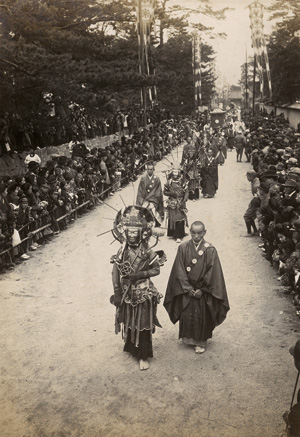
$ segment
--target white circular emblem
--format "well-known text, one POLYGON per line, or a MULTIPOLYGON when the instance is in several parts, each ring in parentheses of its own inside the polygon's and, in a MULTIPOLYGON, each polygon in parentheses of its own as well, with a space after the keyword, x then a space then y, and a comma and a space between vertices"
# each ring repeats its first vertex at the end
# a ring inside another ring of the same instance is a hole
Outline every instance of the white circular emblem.
POLYGON ((205 243, 204 245, 206 248, 209 247, 209 243, 205 243))
POLYGON ((202 256, 204 252, 201 250, 197 253, 201 256, 202 256))
POLYGON ((189 273, 191 271, 191 267, 188 266, 186 269, 189 273))
POLYGON ((219 124, 219 120, 217 119, 215 119, 215 123, 218 124, 219 124))
POLYGON ((192 262, 194 264, 196 264, 197 263, 197 259, 193 259, 192 262))

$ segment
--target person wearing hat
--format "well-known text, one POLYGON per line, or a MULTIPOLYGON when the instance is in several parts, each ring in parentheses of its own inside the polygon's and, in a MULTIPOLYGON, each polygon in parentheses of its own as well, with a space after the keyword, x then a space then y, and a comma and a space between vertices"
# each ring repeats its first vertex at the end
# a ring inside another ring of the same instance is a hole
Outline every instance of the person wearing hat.
POLYGON ((197 141, 193 141, 191 136, 188 136, 186 141, 187 141, 183 148, 182 156, 181 165, 183 169, 189 176, 189 199, 195 201, 199 199, 200 176, 198 166, 199 150, 199 146, 197 141))
POLYGON ((187 222, 186 209, 186 203, 188 199, 189 193, 188 180, 184 177, 184 173, 179 165, 173 167, 169 173, 167 181, 164 187, 163 194, 168 197, 167 202, 167 209, 168 227, 167 236, 172 237, 179 243, 185 235, 185 226, 187 222))
POLYGON ((288 173, 288 179, 294 179, 299 185, 300 181, 300 168, 298 167, 293 167, 295 166, 291 167, 290 166, 288 173))
POLYGON ((141 177, 138 188, 136 201, 136 205, 145 207, 150 210, 155 218, 157 226, 161 226, 164 218, 164 213, 163 194, 162 189, 161 182, 157 175, 154 174, 154 164, 150 161, 146 166, 146 174, 141 177))
POLYGON ((218 163, 217 159, 213 155, 213 149, 208 149, 205 159, 203 163, 203 167, 201 169, 201 176, 202 180, 201 181, 202 193, 204 198, 212 198, 215 196, 218 189, 218 163))
POLYGON ((235 137, 234 140, 234 146, 236 150, 237 155, 236 156, 236 160, 237 162, 241 162, 243 154, 244 149, 246 145, 246 139, 244 135, 240 130, 235 137))
POLYGON ((298 184, 295 180, 289 179, 283 184, 284 190, 283 206, 293 206, 296 210, 299 205, 298 198, 299 186, 298 184))
POLYGON ((200 221, 195 221, 190 228, 191 239, 181 244, 178 248, 175 260, 169 278, 164 301, 164 306, 172 323, 175 324, 179 321, 179 338, 182 338, 183 344, 194 346, 196 354, 200 354, 205 352, 207 345, 207 340, 212 337, 214 328, 222 323, 225 319, 230 308, 224 279, 221 264, 215 247, 204 239, 206 232, 204 223, 200 221))
POLYGON ((151 278, 160 274, 159 256, 149 246, 149 239, 151 238, 154 219, 150 211, 140 206, 131 205, 126 207, 124 211, 119 211, 116 218, 112 232, 114 236, 122 245, 115 256, 110 259, 113 263, 112 278, 114 293, 110 301, 117 307, 116 314, 116 333, 120 332, 122 327, 122 334, 125 344, 123 350, 138 359, 140 371, 147 370, 149 366, 149 358, 153 357, 152 335, 155 331, 155 327, 161 327, 157 318, 157 307, 162 296, 157 290, 151 278))

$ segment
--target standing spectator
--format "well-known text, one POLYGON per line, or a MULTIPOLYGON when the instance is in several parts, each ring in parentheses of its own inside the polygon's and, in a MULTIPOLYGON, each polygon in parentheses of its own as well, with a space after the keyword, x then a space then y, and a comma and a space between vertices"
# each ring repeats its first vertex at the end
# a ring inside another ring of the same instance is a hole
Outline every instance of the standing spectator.
POLYGON ((246 144, 246 139, 242 132, 240 131, 239 131, 234 139, 234 146, 236 150, 236 158, 237 162, 241 162, 243 154, 244 149, 246 144))
POLYGON ((256 213, 259 208, 261 205, 261 200, 257 197, 253 197, 249 204, 247 209, 243 217, 246 225, 247 231, 247 232, 246 236, 249 237, 254 235, 258 235, 258 231, 255 222, 256 217, 256 213), (252 230, 253 228, 253 232, 252 234, 252 230))

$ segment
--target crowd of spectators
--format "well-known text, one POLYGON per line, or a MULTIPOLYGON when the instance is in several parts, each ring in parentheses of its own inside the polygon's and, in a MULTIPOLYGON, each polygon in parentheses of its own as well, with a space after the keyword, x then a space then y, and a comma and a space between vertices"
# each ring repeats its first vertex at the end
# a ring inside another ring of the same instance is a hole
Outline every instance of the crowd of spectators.
MULTIPOLYGON (((130 135, 136 132, 145 122, 143 110, 136 110, 132 109, 124 110, 116 110, 108 113, 106 117, 102 116, 88 115, 80 108, 75 108, 68 114, 43 117, 40 115, 30 117, 30 120, 24 120, 18 113, 7 113, 0 115, 0 156, 13 155, 13 153, 21 153, 32 148, 40 148, 58 146, 68 143, 72 140, 83 141, 100 136, 109 135, 127 129, 130 135)), ((167 111, 161 109, 158 105, 154 105, 147 113, 147 123, 157 123, 168 117, 167 111)))
POLYGON ((244 136, 247 144, 248 158, 251 162, 253 169, 247 172, 247 178, 251 185, 252 198, 245 213, 244 218, 247 230, 246 236, 259 236, 261 240, 259 246, 263 256, 273 267, 278 274, 278 279, 285 293, 292 294, 297 313, 300 316, 300 181, 300 134, 299 129, 293 129, 282 115, 276 117, 272 115, 262 114, 254 118, 248 117, 245 121, 245 132, 238 134, 244 136))
POLYGON ((135 180, 143 170, 147 161, 159 161, 175 147, 182 138, 183 133, 178 129, 178 123, 172 120, 168 120, 137 130, 129 135, 124 135, 117 141, 104 148, 95 147, 90 150, 83 141, 76 141, 70 142, 70 157, 53 154, 43 166, 38 155, 32 149, 25 159, 27 169, 25 175, 16 177, 5 176, 0 179, 0 270, 12 269, 16 263, 30 258, 30 251, 35 251, 40 245, 45 244, 55 237, 79 216, 89 211, 129 183, 135 180))

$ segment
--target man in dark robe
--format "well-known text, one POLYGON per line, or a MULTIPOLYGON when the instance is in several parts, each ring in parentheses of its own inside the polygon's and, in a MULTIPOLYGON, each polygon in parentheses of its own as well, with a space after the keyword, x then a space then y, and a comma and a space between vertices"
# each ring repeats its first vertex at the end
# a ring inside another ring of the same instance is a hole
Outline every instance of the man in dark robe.
POLYGON ((170 319, 174 324, 179 320, 179 338, 182 338, 185 344, 194 345, 196 353, 203 353, 206 347, 207 339, 211 338, 214 328, 219 325, 224 321, 229 310, 229 305, 226 288, 221 265, 217 252, 214 246, 204 240, 206 232, 203 222, 197 221, 192 224, 190 231, 192 239, 180 245, 172 268, 164 301, 164 305, 169 315, 170 319))
POLYGON ((147 166, 147 173, 141 177, 138 188, 136 203, 136 205, 144 207, 151 211, 156 221, 156 226, 161 226, 164 218, 164 214, 163 195, 161 183, 160 179, 154 173, 154 165, 150 162, 147 166))
POLYGON ((186 207, 186 203, 188 199, 189 192, 188 185, 188 180, 185 179, 183 172, 180 168, 174 167, 169 176, 167 182, 164 187, 164 195, 168 196, 167 203, 167 209, 168 227, 167 236, 172 237, 177 240, 175 241, 180 244, 182 239, 185 235, 185 226, 187 223, 186 207))
POLYGON ((182 156, 181 165, 183 169, 189 176, 189 199, 195 201, 199 198, 200 174, 199 175, 198 163, 199 145, 197 141, 193 142, 191 136, 187 137, 187 142, 184 146, 182 156))
POLYGON ((201 175, 202 179, 201 183, 202 187, 202 193, 204 198, 213 198, 218 190, 218 163, 217 158, 213 156, 213 150, 208 148, 206 159, 205 157, 204 165, 201 170, 201 175))

